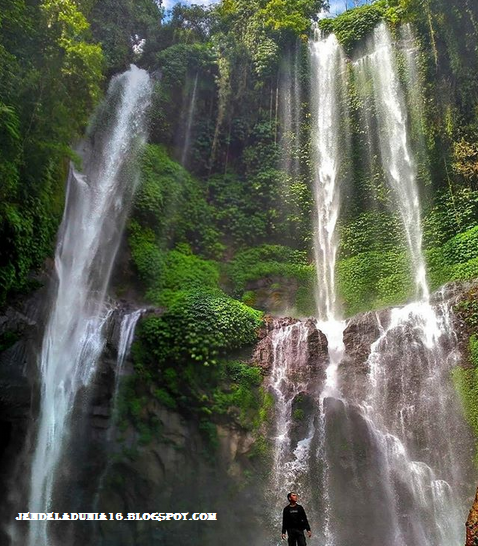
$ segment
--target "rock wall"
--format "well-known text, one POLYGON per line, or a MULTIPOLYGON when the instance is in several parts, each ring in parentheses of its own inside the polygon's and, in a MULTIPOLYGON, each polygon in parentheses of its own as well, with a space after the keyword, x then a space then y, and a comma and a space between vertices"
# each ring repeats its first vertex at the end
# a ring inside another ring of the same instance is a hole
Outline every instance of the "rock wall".
MULTIPOLYGON (((113 402, 119 326, 128 306, 120 303, 108 327, 106 349, 91 389, 80 396, 71 442, 62 464, 61 481, 56 495, 61 501, 61 511, 142 512, 218 512, 218 522, 139 522, 131 523, 103 522, 95 527, 65 526, 58 528, 58 535, 62 540, 67 532, 69 546, 138 546, 159 543, 163 546, 180 544, 184 546, 230 541, 233 535, 235 546, 258 544, 271 534, 254 512, 251 516, 250 505, 264 506, 268 484, 267 459, 259 460, 253 456, 257 435, 247 431, 231 420, 223 419, 215 424, 219 442, 216 450, 211 450, 200 430, 198 419, 166 408, 151 396, 143 412, 157 421, 157 432, 146 442, 141 440, 142 432, 132 423, 115 424, 113 402)), ((0 429, 3 434, 0 452, 0 487, 11 492, 1 505, 0 544, 10 544, 4 523, 11 522, 14 512, 25 510, 29 458, 38 398, 36 356, 41 339, 42 292, 0 315, 0 333, 14 331, 21 338, 0 354, 0 429), (12 476, 23 477, 12 487, 12 476)), ((360 411, 354 405, 365 386, 370 348, 387 322, 387 312, 360 314, 349 321, 344 336, 346 354, 340 369, 341 386, 349 393, 351 403, 346 407, 339 402, 327 401, 327 411, 330 416, 330 434, 342 435, 340 427, 334 427, 334 415, 339 422, 344 411, 353 424, 361 451, 369 449, 360 411)), ((317 385, 323 383, 328 360, 327 341, 312 319, 304 322, 308 329, 307 346, 309 357, 302 373, 314 379, 314 392, 301 392, 300 410, 307 413, 308 403, 316 393, 317 385)), ((250 362, 261 367, 266 378, 270 375, 273 358, 273 333, 279 329, 299 322, 290 318, 267 318, 250 362)), ((467 524, 467 546, 473 545, 478 525, 478 505, 476 501, 467 524)), ((469 332, 458 315, 455 326, 462 349, 467 345, 469 332)), ((337 452, 340 472, 333 476, 334 481, 345 481, 350 462, 337 452)), ((453 285, 447 295, 457 301, 469 292, 470 286, 453 285)), ((291 437, 297 441, 305 435, 299 421, 291 437)), ((126 362, 126 373, 133 373, 131 362, 126 362)), ((264 429, 258 432, 264 439, 264 429)))

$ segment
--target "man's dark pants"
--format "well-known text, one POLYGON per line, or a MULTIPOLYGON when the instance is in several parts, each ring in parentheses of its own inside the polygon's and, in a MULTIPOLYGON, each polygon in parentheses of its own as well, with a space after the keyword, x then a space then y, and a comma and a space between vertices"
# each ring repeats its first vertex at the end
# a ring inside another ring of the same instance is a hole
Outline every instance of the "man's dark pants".
POLYGON ((291 546, 306 546, 306 540, 303 531, 298 529, 289 529, 287 530, 288 538, 288 545, 291 546))

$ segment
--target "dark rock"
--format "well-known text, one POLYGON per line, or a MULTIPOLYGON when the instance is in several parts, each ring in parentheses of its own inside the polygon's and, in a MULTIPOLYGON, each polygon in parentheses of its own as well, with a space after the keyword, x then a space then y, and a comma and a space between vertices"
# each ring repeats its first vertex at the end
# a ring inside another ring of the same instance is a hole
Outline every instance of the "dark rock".
POLYGON ((473 505, 469 513, 468 518, 466 522, 466 542, 465 546, 477 546, 478 542, 478 488, 474 501, 473 505))

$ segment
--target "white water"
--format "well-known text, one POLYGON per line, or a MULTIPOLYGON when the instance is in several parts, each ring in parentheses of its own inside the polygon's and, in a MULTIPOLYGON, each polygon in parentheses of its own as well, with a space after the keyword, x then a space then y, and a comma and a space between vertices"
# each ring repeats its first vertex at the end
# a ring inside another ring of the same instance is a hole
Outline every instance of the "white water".
POLYGON ((462 542, 464 512, 459 496, 462 483, 466 481, 466 468, 461 468, 460 451, 466 443, 467 434, 463 426, 459 404, 450 379, 450 373, 459 356, 451 321, 449 305, 442 303, 436 312, 428 302, 422 301, 389 311, 387 327, 381 327, 381 334, 372 346, 368 361, 369 371, 368 392, 364 392, 363 408, 382 455, 384 477, 383 482, 388 494, 392 515, 407 512, 407 528, 404 527, 403 517, 390 522, 394 537, 393 545, 422 544, 426 546, 459 546, 462 542), (411 496, 407 507, 400 506, 395 484, 398 480, 411 486, 411 496))
MULTIPOLYGON (((381 332, 371 347, 366 369, 343 369, 347 357, 342 337, 347 323, 340 320, 340 309, 335 282, 335 270, 338 244, 336 227, 340 211, 341 162, 345 152, 342 117, 349 115, 340 108, 344 69, 343 56, 334 35, 322 40, 317 36, 310 46, 312 66, 312 106, 315 177, 317 290, 318 328, 327 336, 329 361, 315 401, 316 409, 302 440, 292 437, 294 422, 291 408, 302 391, 309 392, 316 377, 303 378, 311 365, 307 342, 309 331, 306 324, 295 324, 296 337, 291 335, 292 329, 273 332, 274 358, 271 385, 276 401, 276 425, 279 432, 275 439, 273 488, 282 493, 287 487, 298 488, 318 535, 310 543, 331 546, 353 543, 358 546, 457 546, 463 542, 464 501, 471 463, 468 453, 471 442, 451 380, 451 371, 459 356, 448 304, 430 305, 422 247, 422 232, 416 165, 409 133, 408 115, 394 57, 393 47, 388 30, 382 23, 375 31, 366 55, 354 64, 358 83, 372 81, 376 116, 373 124, 370 109, 363 117, 367 134, 377 125, 382 165, 403 225, 411 259, 416 302, 377 316, 381 332), (302 358, 295 356, 299 346, 302 358)), ((417 90, 409 90, 412 106, 416 108, 419 95, 417 90)), ((406 50, 409 71, 414 67, 413 53, 406 50)), ((416 82, 416 73, 410 73, 409 78, 416 82)))
MULTIPOLYGON (((105 296, 114 259, 118 248, 127 210, 137 182, 137 174, 133 163, 139 148, 145 141, 145 115, 150 101, 151 85, 148 73, 133 66, 127 72, 113 79, 93 130, 92 145, 83 151, 84 172, 80 173, 72 167, 69 179, 64 216, 59 234, 55 259, 56 283, 40 356, 41 397, 36 444, 31 469, 30 494, 28 510, 32 512, 47 512, 51 510, 60 464, 68 439, 71 414, 78 392, 89 384, 104 346, 102 331, 109 315, 105 305, 105 296)), ((45 522, 34 523, 30 527, 29 546, 47 546, 53 544, 45 522)))
POLYGON ((301 123, 301 99, 302 95, 299 77, 300 49, 299 45, 296 45, 295 50, 287 55, 281 73, 279 85, 279 96, 281 127, 282 138, 281 139, 281 166, 285 173, 287 173, 290 183, 295 182, 299 174, 299 155, 301 143, 300 135, 301 123))
POLYGON ((339 96, 345 61, 340 45, 333 33, 324 39, 316 32, 315 39, 310 42, 310 49, 312 72, 312 112, 314 121, 312 135, 314 163, 314 195, 316 211, 315 224, 316 228, 314 250, 316 259, 317 291, 316 296, 319 321, 337 320, 340 314, 340 308, 337 298, 335 273, 338 248, 337 223, 339 215, 341 200, 339 173, 341 156, 345 151, 341 149, 340 120, 341 114, 339 102, 339 96))
POLYGON ((274 438, 275 446, 274 452, 273 473, 277 487, 284 478, 292 487, 296 482, 298 474, 306 468, 304 465, 307 459, 307 438, 302 444, 298 450, 294 451, 292 459, 290 455, 290 431, 292 424, 292 404, 296 396, 307 389, 308 378, 304 373, 303 369, 307 362, 308 356, 308 350, 307 339, 309 332, 308 328, 299 322, 299 323, 283 327, 274 333, 272 341, 274 361, 283 365, 273 366, 270 381, 271 391, 275 394, 276 429, 274 438))
POLYGON ((388 183, 395 196, 395 205, 400 213, 406 236, 411 262, 412 274, 414 278, 415 292, 414 299, 428 299, 429 293, 426 278, 426 270, 422 247, 422 233, 420 203, 417 182, 417 169, 411 146, 408 130, 408 116, 401 85, 399 79, 391 36, 385 24, 381 23, 375 29, 366 55, 356 62, 356 70, 366 72, 372 78, 377 114, 381 159, 388 183))
POLYGON ((191 134, 194 117, 196 106, 196 101, 198 82, 199 73, 197 73, 194 80, 193 89, 189 105, 188 112, 183 148, 181 159, 181 165, 185 166, 187 161, 190 149, 191 143, 191 134))
POLYGON ((133 343, 136 326, 144 311, 141 308, 135 311, 124 315, 120 327, 120 337, 118 347, 117 363, 115 373, 115 387, 113 401, 113 405, 114 407, 118 394, 120 381, 123 373, 124 364, 129 355, 132 343, 133 343))

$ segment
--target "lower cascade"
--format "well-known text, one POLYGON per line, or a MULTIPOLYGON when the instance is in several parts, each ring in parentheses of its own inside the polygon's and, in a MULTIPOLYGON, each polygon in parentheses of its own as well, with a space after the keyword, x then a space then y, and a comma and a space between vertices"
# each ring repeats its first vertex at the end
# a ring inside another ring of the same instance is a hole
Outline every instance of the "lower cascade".
POLYGON ((299 490, 316 537, 309 540, 311 544, 373 546, 386 543, 395 546, 460 546, 464 540, 464 520, 474 472, 469 456, 473 449, 473 440, 463 420, 450 373, 459 356, 449 301, 439 292, 435 304, 420 302, 378 313, 369 313, 356 317, 347 323, 344 332, 344 352, 336 373, 337 391, 330 390, 330 368, 333 364, 325 335, 314 321, 288 323, 277 318, 264 344, 270 344, 271 369, 268 384, 277 403, 271 439, 275 446, 273 471, 274 513, 276 519, 288 490, 299 490))

